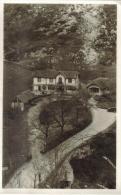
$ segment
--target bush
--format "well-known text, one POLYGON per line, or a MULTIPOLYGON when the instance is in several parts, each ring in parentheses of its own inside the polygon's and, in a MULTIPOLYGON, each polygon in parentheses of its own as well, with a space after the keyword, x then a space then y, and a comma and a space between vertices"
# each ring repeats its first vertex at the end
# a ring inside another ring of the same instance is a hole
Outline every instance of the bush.
MULTIPOLYGON (((60 143, 72 136, 78 132, 84 129, 90 123, 92 119, 90 111, 88 109, 80 100, 74 98, 67 100, 62 99, 57 101, 52 102, 45 107, 45 108, 48 113, 49 119, 49 124, 48 121, 48 117, 46 117, 44 116, 44 112, 40 112, 43 117, 43 121, 46 127, 48 124, 48 132, 47 149, 48 150, 56 146, 60 143)), ((40 122, 41 124, 43 123, 41 122, 40 122)))

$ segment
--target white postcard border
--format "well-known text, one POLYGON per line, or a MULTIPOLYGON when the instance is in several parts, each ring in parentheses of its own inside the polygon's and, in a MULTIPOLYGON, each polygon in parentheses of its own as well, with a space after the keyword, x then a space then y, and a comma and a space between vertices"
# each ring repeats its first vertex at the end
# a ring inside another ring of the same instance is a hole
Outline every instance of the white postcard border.
POLYGON ((30 0, 2 0, 0 3, 0 110, 1 108, 0 115, 0 155, 1 153, 0 162, 0 193, 5 194, 55 194, 53 195, 59 194, 57 195, 62 194, 62 195, 67 194, 91 194, 104 194, 108 195, 113 194, 119 194, 121 195, 121 1, 105 1, 107 0, 100 1, 96 0, 94 1, 86 0, 84 1, 78 0, 30 0), (3 108, 3 39, 4 41, 3 26, 4 21, 3 18, 3 11, 4 3, 33 3, 40 4, 38 3, 47 4, 116 4, 117 6, 117 174, 116 178, 117 182, 116 189, 114 190, 105 190, 85 189, 75 189, 77 190, 71 189, 66 190, 58 189, 8 189, 2 189, 2 135, 3 127, 2 123, 3 117, 2 118, 3 108))

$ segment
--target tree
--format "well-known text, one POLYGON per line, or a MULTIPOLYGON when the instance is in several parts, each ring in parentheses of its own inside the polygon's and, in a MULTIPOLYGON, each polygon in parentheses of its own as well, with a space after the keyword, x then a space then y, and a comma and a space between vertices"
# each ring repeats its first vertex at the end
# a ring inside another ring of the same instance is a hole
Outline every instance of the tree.
POLYGON ((30 35, 30 31, 32 31, 33 15, 33 13, 31 5, 24 5, 16 4, 14 5, 10 4, 6 4, 4 9, 5 15, 4 14, 5 21, 4 25, 5 39, 5 54, 8 56, 9 53, 16 54, 18 58, 19 57, 23 56, 25 50, 29 43, 28 42, 30 35), (25 25, 28 23, 30 25, 25 25))
POLYGON ((64 128, 67 122, 67 116, 69 112, 70 109, 69 102, 62 99, 60 99, 56 102, 51 103, 50 108, 53 121, 57 123, 57 125, 60 127, 61 131, 62 136, 64 132, 64 128))
POLYGON ((44 139, 45 137, 44 142, 44 148, 45 152, 47 149, 47 145, 49 133, 49 128, 51 124, 51 117, 50 113, 51 111, 47 108, 45 108, 40 114, 39 118, 40 122, 40 127, 42 124, 43 128, 41 129, 43 129, 42 133, 44 134, 44 139))
MULTIPOLYGON (((51 131, 53 131, 53 128, 57 128, 58 129, 57 132, 60 128, 60 134, 58 137, 62 136, 66 136, 65 132, 66 130, 70 130, 71 131, 73 129, 78 130, 82 121, 83 120, 87 120, 80 114, 86 114, 83 112, 87 112, 84 105, 85 105, 84 102, 77 97, 76 96, 71 99, 65 99, 64 95, 62 94, 60 94, 56 101, 51 102, 47 104, 44 104, 42 108, 39 108, 39 107, 35 110, 34 116, 31 116, 31 126, 33 130, 32 133, 35 140, 39 144, 44 148, 43 151, 47 151, 50 142, 49 141, 49 134, 51 137, 51 131)), ((86 118, 88 115, 87 113, 86 118)), ((86 97, 81 97, 84 98, 86 97)), ((39 148, 41 147, 40 145, 39 148)))
POLYGON ((99 60, 101 65, 111 65, 116 62, 116 5, 103 5, 102 10, 100 13, 100 18, 101 22, 98 35, 96 40, 95 41, 95 48, 98 53, 99 51, 99 60))

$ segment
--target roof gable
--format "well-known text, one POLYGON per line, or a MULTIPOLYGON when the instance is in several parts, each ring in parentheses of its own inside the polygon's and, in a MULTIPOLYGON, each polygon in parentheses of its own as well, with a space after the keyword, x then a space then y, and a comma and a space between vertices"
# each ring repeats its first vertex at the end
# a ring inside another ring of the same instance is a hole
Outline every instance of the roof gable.
POLYGON ((97 78, 88 84, 87 87, 90 87, 91 85, 95 85, 99 87, 101 88, 99 89, 103 89, 102 90, 110 87, 110 80, 107 78, 100 77, 98 78, 97 78))

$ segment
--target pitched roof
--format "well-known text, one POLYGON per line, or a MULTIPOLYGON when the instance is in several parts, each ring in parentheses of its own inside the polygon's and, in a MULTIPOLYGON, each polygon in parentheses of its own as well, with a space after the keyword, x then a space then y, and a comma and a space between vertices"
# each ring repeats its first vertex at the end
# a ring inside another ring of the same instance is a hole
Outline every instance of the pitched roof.
POLYGON ((60 71, 60 73, 64 74, 66 78, 76 78, 79 73, 77 72, 79 71, 60 71))
POLYGON ((96 85, 101 88, 99 89, 103 89, 102 90, 106 88, 110 88, 111 83, 110 80, 111 79, 100 77, 98 78, 97 78, 88 84, 87 87, 88 87, 92 85, 96 85))
POLYGON ((65 76, 65 78, 76 78, 78 74, 78 71, 64 71, 50 70, 45 70, 47 71, 43 70, 45 71, 41 70, 42 71, 39 70, 35 72, 34 76, 44 78, 54 78, 59 74, 61 74, 65 76))
POLYGON ((17 97, 20 101, 24 103, 29 103, 27 102, 31 100, 36 97, 35 96, 30 90, 29 90, 27 90, 23 92, 18 95, 17 96, 17 97))

